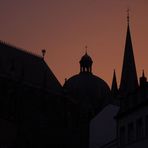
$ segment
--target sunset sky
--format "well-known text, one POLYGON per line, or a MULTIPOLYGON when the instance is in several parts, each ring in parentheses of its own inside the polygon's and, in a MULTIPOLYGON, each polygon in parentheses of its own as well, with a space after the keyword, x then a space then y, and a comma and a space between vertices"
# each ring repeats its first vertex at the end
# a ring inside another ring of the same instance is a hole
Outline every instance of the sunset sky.
POLYGON ((88 53, 92 58, 94 62, 93 65, 93 73, 106 81, 110 85, 112 80, 113 70, 115 67, 118 81, 120 81, 123 56, 127 26, 127 22, 126 18, 127 12, 126 13, 127 8, 130 8, 130 24, 135 57, 138 75, 140 77, 142 69, 145 69, 146 76, 148 76, 148 0, 0 0, 0 39, 18 47, 25 49, 37 54, 41 55, 41 49, 46 49, 46 54, 45 59, 49 66, 56 76, 59 81, 63 84, 65 78, 68 78, 75 74, 79 73, 79 61, 81 57, 85 52, 85 45, 88 45, 88 53))

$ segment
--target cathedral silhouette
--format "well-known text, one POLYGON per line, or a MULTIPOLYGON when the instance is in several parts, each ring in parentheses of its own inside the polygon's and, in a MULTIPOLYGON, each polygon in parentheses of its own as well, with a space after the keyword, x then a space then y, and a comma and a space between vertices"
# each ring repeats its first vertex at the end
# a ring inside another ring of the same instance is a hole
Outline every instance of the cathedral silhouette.
POLYGON ((80 64, 80 70, 79 74, 75 75, 68 79, 66 79, 64 84, 62 87, 57 79, 44 60, 45 50, 42 50, 43 56, 39 56, 0 41, 0 47, 1 51, 0 58, 0 85, 1 89, 0 98, 0 148, 34 148, 38 147, 47 148, 77 148, 75 147, 84 148, 140 148, 138 147, 147 148, 148 146, 148 83, 143 70, 142 75, 138 83, 138 80, 134 56, 128 15, 127 29, 121 78, 120 84, 118 89, 115 70, 114 70, 111 90, 105 81, 97 76, 94 75, 92 69, 93 61, 87 52, 82 57, 79 62, 80 64))

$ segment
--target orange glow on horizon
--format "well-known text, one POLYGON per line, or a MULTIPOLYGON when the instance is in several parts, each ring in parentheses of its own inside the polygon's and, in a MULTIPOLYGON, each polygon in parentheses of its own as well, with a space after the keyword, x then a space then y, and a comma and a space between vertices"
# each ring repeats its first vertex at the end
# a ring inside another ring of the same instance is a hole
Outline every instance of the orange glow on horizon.
POLYGON ((116 69, 118 84, 120 80, 124 49, 126 32, 127 27, 126 12, 127 7, 130 6, 131 11, 130 14, 130 25, 134 52, 138 75, 138 78, 142 73, 142 69, 145 69, 145 74, 148 78, 148 65, 147 67, 148 60, 147 56, 148 44, 147 40, 148 36, 148 19, 146 14, 148 14, 148 1, 142 0, 127 0, 123 1, 113 0, 72 0, 47 0, 43 1, 39 0, 23 1, 14 0, 12 1, 0 1, 0 7, 1 11, 0 16, 1 20, 0 27, 0 40, 2 40, 41 55, 41 50, 45 48, 46 52, 45 60, 62 85, 65 79, 70 77, 75 74, 79 73, 79 61, 81 57, 85 52, 85 45, 88 45, 88 54, 93 58, 93 73, 106 81, 110 86, 113 75, 113 70, 116 69))

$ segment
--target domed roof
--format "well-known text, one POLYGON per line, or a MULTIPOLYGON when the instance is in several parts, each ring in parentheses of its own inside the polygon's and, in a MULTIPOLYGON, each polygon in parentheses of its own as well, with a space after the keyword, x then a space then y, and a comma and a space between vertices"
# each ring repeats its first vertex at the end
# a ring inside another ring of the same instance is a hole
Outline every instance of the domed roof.
POLYGON ((91 58, 87 53, 86 51, 85 55, 83 55, 80 61, 80 63, 83 62, 88 62, 92 63, 93 62, 91 58))
POLYGON ((64 85, 64 89, 66 90, 67 94, 71 96, 79 102, 85 104, 89 109, 89 107, 93 108, 93 111, 98 112, 99 109, 109 102, 110 98, 110 89, 106 82, 100 78, 96 76, 91 73, 81 73, 80 71, 80 74, 78 74, 72 77, 66 81, 64 85))

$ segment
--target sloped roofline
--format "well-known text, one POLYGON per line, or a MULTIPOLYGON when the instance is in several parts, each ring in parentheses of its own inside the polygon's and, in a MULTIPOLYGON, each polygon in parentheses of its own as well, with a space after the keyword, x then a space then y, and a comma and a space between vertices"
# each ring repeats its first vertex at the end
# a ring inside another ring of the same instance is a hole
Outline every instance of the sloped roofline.
POLYGON ((12 44, 2 40, 0 40, 0 44, 6 46, 8 46, 15 49, 16 50, 22 51, 30 55, 40 58, 42 58, 42 56, 32 52, 29 50, 24 49, 16 46, 12 44))

